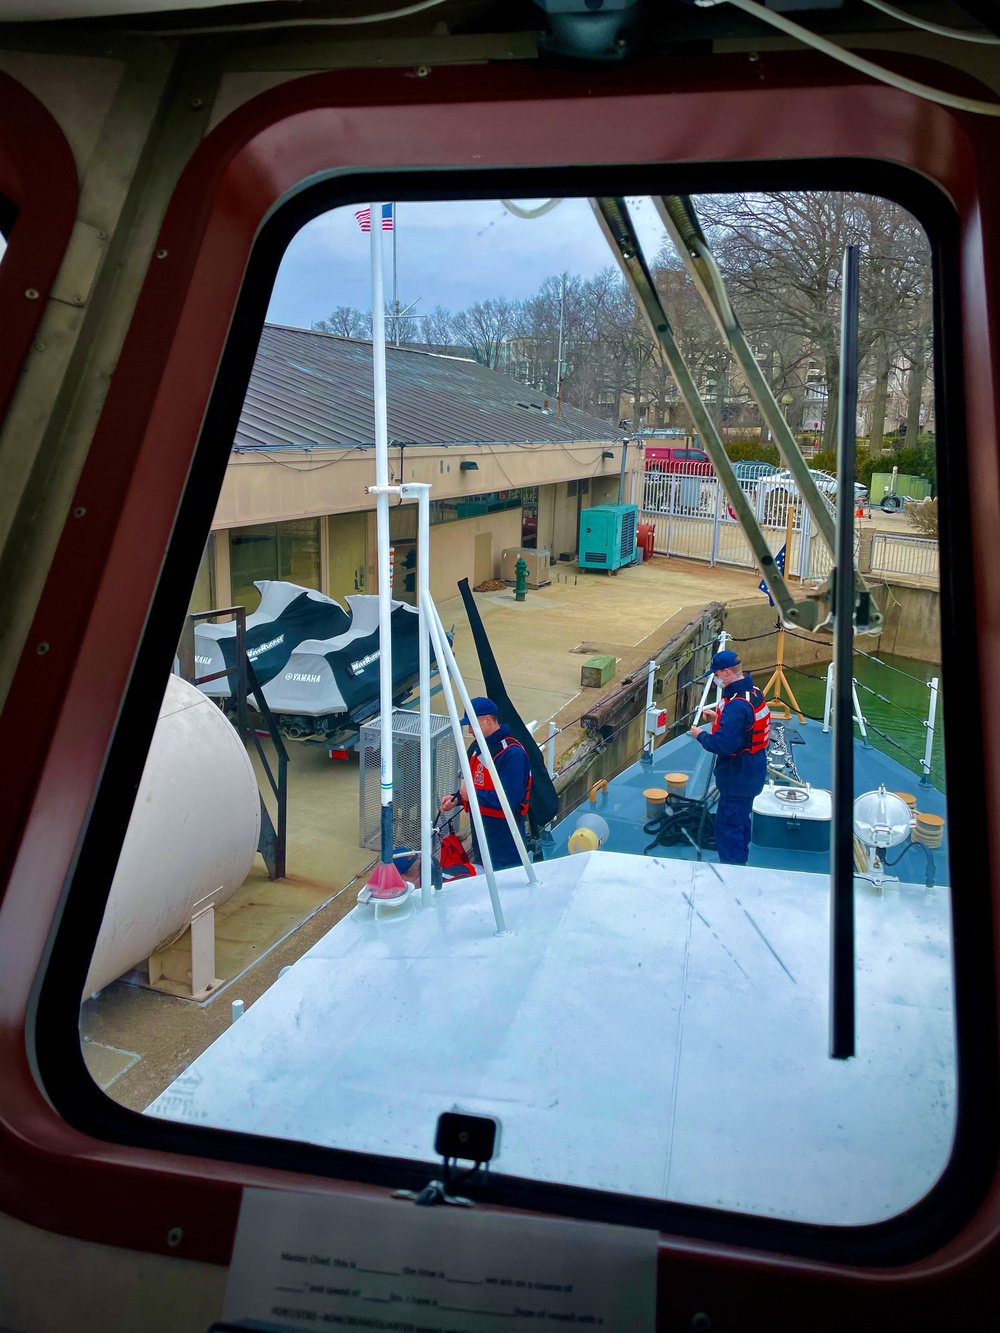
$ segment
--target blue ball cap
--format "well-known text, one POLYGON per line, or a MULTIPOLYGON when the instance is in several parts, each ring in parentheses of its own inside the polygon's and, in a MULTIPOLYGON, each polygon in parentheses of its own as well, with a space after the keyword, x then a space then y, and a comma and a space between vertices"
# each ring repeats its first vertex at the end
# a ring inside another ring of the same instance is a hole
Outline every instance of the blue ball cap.
MULTIPOLYGON (((498 707, 493 701, 485 697, 474 697, 471 701, 474 713, 477 717, 488 716, 493 716, 498 717, 498 707)), ((461 726, 469 726, 469 721, 467 714, 463 714, 461 721, 461 726)))
POLYGON ((740 665, 740 660, 737 654, 730 650, 723 650, 716 653, 712 658, 710 670, 711 675, 721 670, 733 668, 740 665))

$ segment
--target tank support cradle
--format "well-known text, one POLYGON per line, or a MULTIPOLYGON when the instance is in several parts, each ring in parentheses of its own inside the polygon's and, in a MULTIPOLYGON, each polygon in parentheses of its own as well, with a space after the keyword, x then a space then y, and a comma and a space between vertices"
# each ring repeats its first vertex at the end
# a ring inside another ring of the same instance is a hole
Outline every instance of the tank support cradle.
POLYGON ((195 904, 188 929, 149 956, 149 983, 151 987, 200 1002, 209 998, 224 983, 216 976, 215 903, 216 895, 221 891, 221 887, 195 904), (190 939, 190 961, 183 947, 185 936, 190 939))

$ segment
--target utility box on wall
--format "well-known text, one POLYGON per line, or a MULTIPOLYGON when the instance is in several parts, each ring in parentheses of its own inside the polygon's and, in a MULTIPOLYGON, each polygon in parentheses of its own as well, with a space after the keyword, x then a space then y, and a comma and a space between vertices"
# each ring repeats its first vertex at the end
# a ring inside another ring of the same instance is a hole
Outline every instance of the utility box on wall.
POLYGON ((547 585, 551 582, 550 571, 550 551, 519 547, 512 547, 503 549, 501 556, 501 578, 510 585, 516 582, 516 565, 519 558, 524 560, 528 567, 527 588, 536 589, 547 585))
POLYGON ((636 561, 637 548, 638 506, 630 504, 593 506, 580 513, 578 565, 581 570, 589 569, 613 571, 636 561))

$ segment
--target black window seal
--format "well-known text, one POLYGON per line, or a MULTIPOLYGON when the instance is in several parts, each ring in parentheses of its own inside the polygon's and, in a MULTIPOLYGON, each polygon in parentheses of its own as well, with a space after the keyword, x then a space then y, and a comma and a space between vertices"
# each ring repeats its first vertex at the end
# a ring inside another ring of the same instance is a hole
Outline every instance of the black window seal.
POLYGON ((938 1183, 910 1209, 881 1223, 850 1227, 809 1224, 497 1175, 490 1176, 489 1201, 538 1212, 654 1228, 668 1235, 830 1262, 877 1267, 916 1262, 955 1237, 983 1200, 996 1171, 1000 1125, 995 978, 983 764, 979 746, 965 748, 960 782, 955 767, 961 735, 982 735, 976 616, 971 581, 959 575, 973 568, 970 527, 958 518, 968 489, 960 311, 959 219, 943 191, 918 173, 891 163, 855 158, 728 164, 653 164, 534 169, 442 170, 342 174, 306 188, 275 210, 261 230, 249 262, 184 494, 87 828, 27 1032, 45 1093, 68 1124, 99 1139, 157 1150, 395 1188, 423 1186, 432 1164, 377 1156, 154 1119, 122 1107, 99 1089, 85 1069, 78 1029, 79 1001, 118 855, 125 834, 183 619, 228 463, 233 438, 277 270, 288 244, 304 225, 324 212, 392 194, 399 202, 548 197, 842 190, 884 197, 907 209, 923 225, 932 247, 934 279, 936 420, 940 508, 950 520, 941 525, 942 678, 966 685, 943 694, 947 810, 952 829, 959 814, 964 836, 951 842, 951 879, 964 886, 952 896, 958 1107, 953 1153, 938 1183))
POLYGON ((10 235, 18 215, 18 207, 5 195, 0 192, 0 237, 9 243, 10 235))

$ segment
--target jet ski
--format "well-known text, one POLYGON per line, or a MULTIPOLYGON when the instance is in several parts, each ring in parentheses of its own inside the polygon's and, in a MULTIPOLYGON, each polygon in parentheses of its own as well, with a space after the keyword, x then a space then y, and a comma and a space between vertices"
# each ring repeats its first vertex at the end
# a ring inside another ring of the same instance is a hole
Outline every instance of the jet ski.
MULTIPOLYGON (((260 605, 246 620, 246 639, 247 655, 262 686, 273 679, 287 663, 294 649, 305 640, 326 639, 345 634, 351 627, 351 617, 337 601, 317 591, 284 581, 260 580, 254 582, 261 595, 260 605)), ((194 632, 196 676, 200 678, 236 668, 236 621, 214 624, 202 621, 196 624, 194 632)), ((235 692, 235 674, 207 681, 198 687, 205 693, 220 700, 229 699, 235 692)))
MULTIPOLYGON (((359 594, 346 597, 350 613, 348 626, 334 635, 302 641, 292 650, 285 665, 262 691, 282 733, 291 739, 317 741, 332 745, 356 733, 360 723, 378 712, 380 652, 378 596, 359 594)), ((419 680, 418 647, 419 615, 417 609, 395 599, 391 604, 393 703, 400 704, 410 693, 419 680)))

